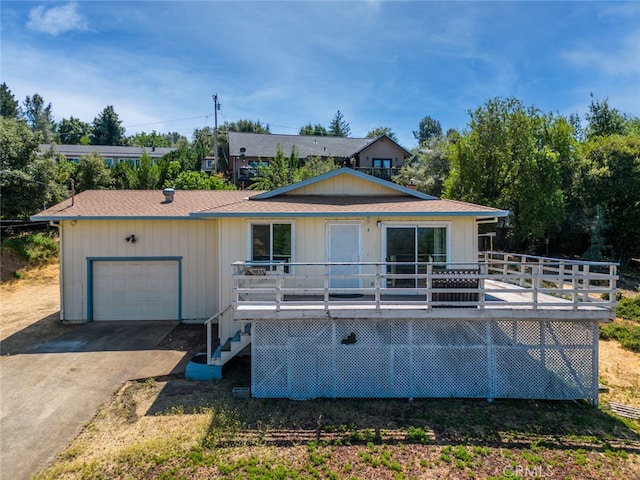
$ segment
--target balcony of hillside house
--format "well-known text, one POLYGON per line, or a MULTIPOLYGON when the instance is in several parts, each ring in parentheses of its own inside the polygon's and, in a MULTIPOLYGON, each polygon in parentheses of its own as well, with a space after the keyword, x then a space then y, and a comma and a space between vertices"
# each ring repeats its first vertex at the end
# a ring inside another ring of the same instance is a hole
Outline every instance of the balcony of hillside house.
POLYGON ((354 170, 371 175, 375 177, 387 180, 391 180, 393 176, 397 174, 402 169, 398 167, 353 167, 354 170))
POLYGON ((247 322, 253 319, 353 318, 486 319, 527 319, 605 321, 615 319, 617 264, 568 260, 499 252, 482 252, 475 263, 396 262, 363 262, 347 263, 305 262, 264 262, 238 261, 233 264, 233 315, 235 320, 247 322))

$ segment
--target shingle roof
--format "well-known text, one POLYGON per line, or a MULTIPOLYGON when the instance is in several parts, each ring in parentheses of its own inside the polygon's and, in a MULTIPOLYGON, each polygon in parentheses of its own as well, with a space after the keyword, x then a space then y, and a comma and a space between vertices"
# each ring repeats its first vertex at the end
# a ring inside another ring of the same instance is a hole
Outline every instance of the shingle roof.
POLYGON ((376 214, 392 216, 504 216, 508 212, 488 207, 450 200, 427 200, 409 196, 375 196, 287 195, 259 200, 249 200, 260 192, 254 191, 176 191, 173 203, 165 203, 162 192, 155 190, 92 190, 82 192, 75 197, 74 206, 70 198, 34 216, 32 220, 111 219, 159 219, 215 217, 288 216, 334 216, 371 215, 376 214))
POLYGON ((123 158, 139 158, 145 151, 151 158, 159 158, 177 149, 174 148, 162 147, 145 147, 119 146, 93 145, 68 145, 58 144, 54 145, 48 144, 41 144, 39 147, 41 153, 46 153, 53 147, 55 151, 69 157, 78 157, 95 152, 101 156, 106 158, 110 157, 123 158))
POLYGON ((230 156, 234 157, 241 156, 260 158, 273 158, 276 154, 279 145, 285 156, 289 156, 294 145, 300 159, 312 156, 343 158, 348 158, 359 152, 368 145, 375 142, 378 138, 360 138, 344 137, 267 134, 260 134, 229 131, 228 139, 230 156))

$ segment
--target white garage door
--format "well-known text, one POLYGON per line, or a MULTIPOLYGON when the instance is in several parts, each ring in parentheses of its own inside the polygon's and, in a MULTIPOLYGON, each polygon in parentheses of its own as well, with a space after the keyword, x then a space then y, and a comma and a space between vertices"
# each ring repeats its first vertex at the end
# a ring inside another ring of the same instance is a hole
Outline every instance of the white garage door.
POLYGON ((93 320, 179 320, 179 287, 178 262, 174 260, 159 261, 153 260, 141 261, 95 261, 93 265, 93 320))

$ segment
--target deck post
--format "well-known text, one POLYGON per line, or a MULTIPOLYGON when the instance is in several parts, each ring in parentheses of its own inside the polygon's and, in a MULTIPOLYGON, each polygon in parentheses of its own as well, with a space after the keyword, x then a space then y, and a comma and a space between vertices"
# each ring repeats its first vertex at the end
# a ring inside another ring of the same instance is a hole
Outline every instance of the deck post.
POLYGON ((375 267, 375 281, 374 279, 375 285, 375 307, 376 311, 380 311, 380 304, 381 296, 380 292, 381 284, 381 268, 382 268, 381 264, 376 264, 375 267))

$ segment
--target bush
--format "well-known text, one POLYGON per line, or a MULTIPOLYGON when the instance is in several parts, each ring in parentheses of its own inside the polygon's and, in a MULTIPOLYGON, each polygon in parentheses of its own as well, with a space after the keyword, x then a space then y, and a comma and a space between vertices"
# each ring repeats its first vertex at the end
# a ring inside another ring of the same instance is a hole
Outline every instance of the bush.
POLYGON ((2 247, 12 249, 21 257, 30 262, 40 262, 48 260, 58 255, 58 244, 54 237, 41 233, 25 235, 8 239, 2 243, 2 247))
POLYGON ((616 308, 616 312, 619 317, 627 320, 631 320, 640 322, 640 296, 637 296, 633 299, 622 296, 618 301, 618 304, 616 308))
POLYGON ((640 353, 640 326, 636 326, 614 322, 600 328, 600 338, 604 340, 615 340, 619 341, 622 347, 628 350, 640 353))

